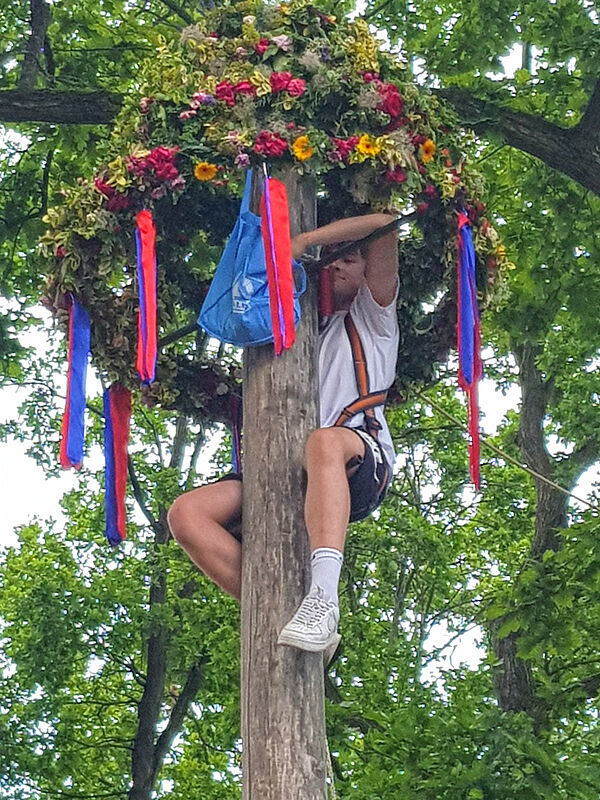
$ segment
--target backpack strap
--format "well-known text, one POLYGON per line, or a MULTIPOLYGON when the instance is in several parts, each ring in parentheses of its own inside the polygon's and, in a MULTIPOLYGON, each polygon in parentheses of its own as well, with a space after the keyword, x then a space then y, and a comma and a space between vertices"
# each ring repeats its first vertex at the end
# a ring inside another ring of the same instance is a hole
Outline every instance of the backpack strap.
POLYGON ((351 315, 347 313, 344 320, 345 327, 350 342, 353 358, 357 387, 359 394, 358 398, 343 409, 333 426, 341 426, 358 413, 363 413, 367 430, 372 437, 377 440, 378 433, 382 426, 375 417, 374 408, 384 404, 387 396, 387 390, 375 392, 369 392, 369 379, 363 345, 351 315))

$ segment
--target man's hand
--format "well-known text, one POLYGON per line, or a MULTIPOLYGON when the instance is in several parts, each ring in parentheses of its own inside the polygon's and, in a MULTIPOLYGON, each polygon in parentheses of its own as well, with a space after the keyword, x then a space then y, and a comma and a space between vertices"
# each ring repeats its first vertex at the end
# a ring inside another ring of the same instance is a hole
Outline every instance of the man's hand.
POLYGON ((293 259, 299 259, 306 250, 307 248, 306 235, 305 233, 301 233, 291 238, 291 254, 293 259))

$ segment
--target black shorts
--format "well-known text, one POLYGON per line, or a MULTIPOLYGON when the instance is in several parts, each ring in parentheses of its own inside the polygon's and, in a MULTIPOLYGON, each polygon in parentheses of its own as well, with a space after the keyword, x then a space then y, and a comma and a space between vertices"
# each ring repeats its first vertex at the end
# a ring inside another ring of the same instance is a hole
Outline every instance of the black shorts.
MULTIPOLYGON (((363 456, 356 456, 348 462, 347 468, 359 467, 348 479, 351 501, 351 509, 349 522, 355 522, 364 519, 381 504, 386 494, 392 475, 391 469, 384 455, 380 444, 373 439, 366 431, 360 428, 348 428, 355 432, 364 442, 365 451, 363 456)), ((238 480, 242 481, 242 474, 230 473, 221 477, 218 481, 238 480)))

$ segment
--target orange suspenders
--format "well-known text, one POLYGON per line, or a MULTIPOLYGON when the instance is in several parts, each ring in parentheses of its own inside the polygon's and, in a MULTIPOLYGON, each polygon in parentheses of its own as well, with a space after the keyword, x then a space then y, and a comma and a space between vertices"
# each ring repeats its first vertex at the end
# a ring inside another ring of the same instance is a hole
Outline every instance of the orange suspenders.
POLYGON ((358 398, 343 409, 333 426, 340 426, 359 413, 364 412, 365 421, 368 432, 376 441, 381 425, 375 417, 374 408, 380 405, 384 405, 387 395, 387 391, 369 392, 369 380, 364 351, 359 335, 351 316, 347 313, 344 320, 345 327, 350 341, 352 352, 357 386, 359 394, 358 398))

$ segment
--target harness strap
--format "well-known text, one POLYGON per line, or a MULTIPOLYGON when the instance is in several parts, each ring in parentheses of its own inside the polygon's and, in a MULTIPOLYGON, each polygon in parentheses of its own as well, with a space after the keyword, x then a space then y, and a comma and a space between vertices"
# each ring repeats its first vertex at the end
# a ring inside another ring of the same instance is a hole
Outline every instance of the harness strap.
POLYGON ((345 328, 351 345, 356 380, 359 397, 343 409, 333 426, 341 426, 358 413, 363 413, 367 430, 372 437, 377 440, 378 433, 382 426, 375 417, 374 408, 380 405, 384 405, 387 395, 387 390, 370 393, 369 388, 369 379, 363 345, 351 315, 347 313, 344 319, 345 328))

